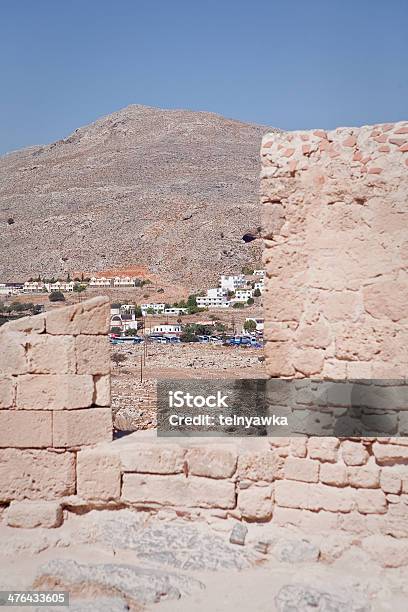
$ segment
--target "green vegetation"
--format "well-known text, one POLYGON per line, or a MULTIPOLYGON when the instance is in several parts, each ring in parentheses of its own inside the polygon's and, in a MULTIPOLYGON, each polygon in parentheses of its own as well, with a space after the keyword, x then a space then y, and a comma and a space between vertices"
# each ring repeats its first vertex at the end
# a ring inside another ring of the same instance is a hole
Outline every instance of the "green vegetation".
POLYGON ((65 297, 63 293, 60 291, 52 291, 49 295, 49 300, 52 302, 65 301, 65 297))
POLYGON ((253 275, 254 271, 254 269, 248 266, 243 266, 241 272, 245 275, 253 275))
POLYGON ((125 336, 134 337, 132 336, 137 336, 137 330, 132 328, 125 330, 125 336))
POLYGON ((191 323, 193 324, 188 324, 184 327, 183 332, 181 336, 181 342, 198 342, 198 336, 203 335, 211 335, 215 332, 213 326, 191 323))
POLYGON ((261 292, 259 288, 256 288, 254 291, 253 296, 256 297, 261 297, 261 292))
POLYGON ((244 304, 240 302, 235 302, 232 307, 238 309, 244 308, 244 304))
POLYGON ((251 297, 249 297, 247 301, 247 304, 250 305, 254 304, 254 299, 251 297))
POLYGON ((254 320, 250 319, 250 320, 245 321, 244 326, 243 325, 245 331, 251 333, 255 331, 256 329, 256 323, 254 320))

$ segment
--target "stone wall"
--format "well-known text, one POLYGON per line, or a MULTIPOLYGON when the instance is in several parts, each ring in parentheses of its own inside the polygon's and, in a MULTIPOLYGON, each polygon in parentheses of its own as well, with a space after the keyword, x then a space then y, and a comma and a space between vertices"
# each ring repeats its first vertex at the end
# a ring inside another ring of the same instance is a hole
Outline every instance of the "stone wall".
MULTIPOLYGON (((262 143, 261 199, 263 208, 264 260, 267 274, 265 304, 266 367, 270 376, 290 379, 312 377, 317 380, 394 379, 394 385, 406 379, 408 362, 408 278, 407 274, 408 256, 408 122, 356 128, 341 128, 328 132, 321 130, 264 135, 262 143)), ((362 532, 376 530, 398 537, 407 536, 408 500, 408 438, 358 438, 313 437, 299 441, 271 440, 288 450, 283 470, 284 478, 275 481, 273 521, 296 522, 306 527, 309 521, 321 520, 321 528, 337 526, 362 532)), ((387 409, 386 398, 393 390, 385 380, 380 396, 382 410, 387 409)), ((397 416, 391 431, 396 431, 397 416)))
POLYGON ((265 303, 267 369, 272 377, 310 377, 334 379, 406 378, 408 362, 408 278, 407 274, 408 258, 408 122, 361 128, 341 128, 328 132, 321 130, 266 135, 262 142, 261 200, 263 207, 264 242, 264 261, 267 272, 265 303))
POLYGON ((8 503, 14 500, 56 499, 76 493, 76 457, 78 448, 112 439, 112 420, 110 404, 110 358, 107 337, 109 314, 109 302, 104 298, 96 298, 83 303, 58 309, 33 317, 27 317, 2 325, 0 332, 0 503, 8 503))

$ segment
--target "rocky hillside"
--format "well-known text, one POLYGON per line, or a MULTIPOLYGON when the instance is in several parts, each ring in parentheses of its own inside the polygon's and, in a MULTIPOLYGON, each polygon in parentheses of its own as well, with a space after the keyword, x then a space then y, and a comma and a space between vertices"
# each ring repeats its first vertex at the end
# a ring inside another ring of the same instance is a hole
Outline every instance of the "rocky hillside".
POLYGON ((31 276, 88 273, 137 269, 140 274, 199 288, 215 280, 220 273, 238 271, 246 264, 260 260, 260 240, 244 243, 242 236, 247 232, 256 232, 259 225, 258 183, 260 139, 266 128, 242 123, 209 113, 166 110, 133 105, 77 130, 69 137, 46 146, 31 147, 0 158, 0 281, 20 280, 31 276))

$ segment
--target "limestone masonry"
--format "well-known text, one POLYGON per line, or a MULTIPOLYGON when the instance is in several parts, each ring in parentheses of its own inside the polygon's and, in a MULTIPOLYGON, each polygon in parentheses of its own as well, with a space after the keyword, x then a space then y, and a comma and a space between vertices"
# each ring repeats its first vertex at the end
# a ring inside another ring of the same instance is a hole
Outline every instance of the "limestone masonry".
MULTIPOLYGON (((6 324, 0 329, 0 503, 6 506, 5 519, 11 527, 57 526, 63 519, 65 508, 127 507, 155 512, 164 508, 195 518, 210 516, 297 525, 308 531, 343 530, 358 534, 380 533, 398 538, 408 537, 408 438, 357 438, 313 437, 210 440, 188 438, 162 441, 152 432, 137 432, 112 441, 108 338, 109 304, 105 298, 96 299, 6 324)), ((408 122, 394 125, 267 135, 262 144, 262 195, 267 276, 266 311, 267 366, 270 377, 295 378, 313 377, 332 380, 381 378, 394 379, 391 386, 404 379, 408 360, 408 336, 406 306, 408 296, 407 183, 408 122)))

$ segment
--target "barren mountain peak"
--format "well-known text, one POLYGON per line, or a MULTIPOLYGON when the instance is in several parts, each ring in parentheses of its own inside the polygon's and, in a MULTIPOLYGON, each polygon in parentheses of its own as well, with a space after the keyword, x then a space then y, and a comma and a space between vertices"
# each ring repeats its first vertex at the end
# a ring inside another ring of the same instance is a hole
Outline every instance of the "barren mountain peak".
POLYGON ((213 113, 174 109, 168 110, 133 104, 75 130, 70 136, 49 145, 21 150, 0 159, 0 220, 1 234, 0 280, 12 280, 39 275, 63 275, 69 272, 102 273, 106 270, 142 266, 153 275, 193 288, 205 287, 223 273, 240 271, 243 265, 258 262, 260 255, 259 239, 246 244, 241 238, 246 232, 260 225, 258 198, 258 165, 260 140, 267 127, 232 120, 213 113))

